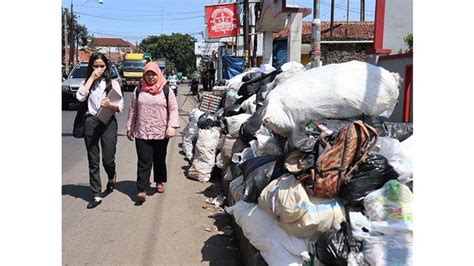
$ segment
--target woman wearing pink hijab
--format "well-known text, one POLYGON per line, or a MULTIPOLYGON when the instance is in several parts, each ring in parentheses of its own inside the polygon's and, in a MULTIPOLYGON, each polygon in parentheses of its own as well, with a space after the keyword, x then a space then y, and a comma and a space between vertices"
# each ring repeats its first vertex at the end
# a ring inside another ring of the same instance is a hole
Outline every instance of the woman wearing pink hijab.
POLYGON ((143 203, 147 197, 145 191, 150 182, 150 177, 152 166, 154 170, 154 180, 156 183, 156 190, 159 194, 164 192, 164 183, 167 182, 166 159, 168 140, 176 134, 176 128, 179 128, 179 123, 176 98, 172 90, 168 90, 168 101, 165 97, 164 88, 167 82, 158 66, 155 62, 149 62, 145 66, 140 84, 140 91, 137 93, 138 86, 134 91, 132 100, 130 106, 127 124, 127 136, 131 141, 135 140, 138 161, 137 166, 137 186, 138 192, 137 199, 137 203, 143 203))

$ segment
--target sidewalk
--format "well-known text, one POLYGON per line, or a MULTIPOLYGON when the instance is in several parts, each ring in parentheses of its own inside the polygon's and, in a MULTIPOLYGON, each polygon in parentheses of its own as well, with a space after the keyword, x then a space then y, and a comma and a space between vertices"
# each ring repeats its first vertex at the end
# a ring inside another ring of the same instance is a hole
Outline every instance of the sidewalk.
MULTIPOLYGON (((181 132, 188 122, 187 114, 196 104, 196 97, 187 96, 189 86, 182 84, 178 99, 180 110, 180 127, 177 137, 172 138, 169 144, 167 160, 168 166, 168 181, 165 194, 155 194, 151 189, 146 202, 141 206, 134 206, 136 191, 135 183, 136 177, 136 154, 134 144, 126 138, 124 129, 131 93, 125 93, 125 112, 117 116, 119 123, 119 134, 116 159, 118 180, 116 191, 105 197, 103 203, 91 211, 85 208, 90 196, 87 172, 87 161, 82 139, 73 139, 71 145, 63 145, 63 161, 68 153, 82 153, 81 159, 63 171, 63 187, 62 191, 63 213, 63 244, 62 263, 67 265, 88 264, 129 265, 242 265, 234 234, 229 236, 217 235, 227 226, 232 224, 230 216, 205 203, 205 199, 223 193, 219 182, 203 184, 186 178, 183 173, 188 164, 180 152, 181 132)), ((101 170, 103 185, 105 189, 105 173, 101 170)))

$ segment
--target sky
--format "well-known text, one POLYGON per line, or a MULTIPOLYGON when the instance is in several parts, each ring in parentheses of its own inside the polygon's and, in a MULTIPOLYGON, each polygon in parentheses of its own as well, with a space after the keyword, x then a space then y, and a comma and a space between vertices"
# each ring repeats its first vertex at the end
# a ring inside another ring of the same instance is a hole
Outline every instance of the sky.
MULTIPOLYGON (((80 24, 85 25, 90 33, 97 37, 112 37, 121 38, 134 44, 149 35, 171 34, 175 32, 192 34, 198 40, 202 39, 201 33, 204 29, 204 6, 208 4, 217 4, 219 0, 104 0, 102 5, 96 0, 62 0, 62 7, 69 9, 73 2, 73 11, 79 16, 78 20, 80 24)), ((335 20, 341 20, 346 21, 347 11, 347 0, 335 0, 335 20)), ((360 0, 349 0, 349 20, 359 20, 360 0)), ((329 22, 331 0, 321 0, 321 19, 329 22)), ((365 20, 374 21, 375 0, 365 0, 366 9, 365 20)), ((314 0, 287 0, 287 4, 295 4, 299 6, 312 8, 314 0)), ((309 15, 303 20, 311 20, 313 15, 309 15)))

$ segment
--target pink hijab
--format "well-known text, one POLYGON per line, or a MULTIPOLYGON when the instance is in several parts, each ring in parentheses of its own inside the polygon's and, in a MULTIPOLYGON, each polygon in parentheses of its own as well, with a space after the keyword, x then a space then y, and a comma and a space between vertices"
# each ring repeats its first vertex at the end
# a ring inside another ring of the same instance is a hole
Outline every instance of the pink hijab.
POLYGON ((141 90, 145 92, 147 92, 153 95, 159 94, 162 90, 167 81, 163 75, 158 65, 154 62, 150 62, 145 65, 143 73, 141 80, 141 90), (149 85, 146 81, 145 78, 145 74, 147 71, 151 71, 157 74, 158 75, 158 79, 157 83, 153 85, 149 85))

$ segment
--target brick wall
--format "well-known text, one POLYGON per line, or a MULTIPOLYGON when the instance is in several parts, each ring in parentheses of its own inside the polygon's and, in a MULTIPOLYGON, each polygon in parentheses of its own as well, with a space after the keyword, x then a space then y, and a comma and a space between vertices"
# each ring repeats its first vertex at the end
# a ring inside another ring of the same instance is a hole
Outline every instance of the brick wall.
POLYGON ((371 48, 373 48, 373 43, 355 43, 353 44, 321 44, 321 59, 324 65, 334 63, 338 63, 347 62, 353 60, 365 61, 366 55, 366 51, 371 48))

